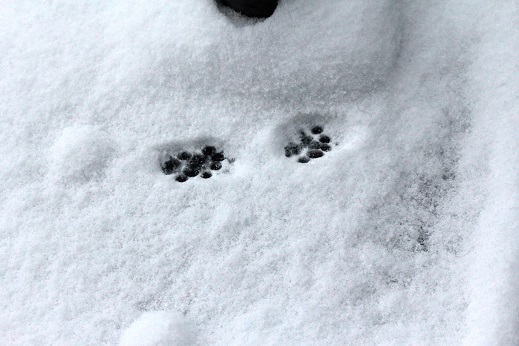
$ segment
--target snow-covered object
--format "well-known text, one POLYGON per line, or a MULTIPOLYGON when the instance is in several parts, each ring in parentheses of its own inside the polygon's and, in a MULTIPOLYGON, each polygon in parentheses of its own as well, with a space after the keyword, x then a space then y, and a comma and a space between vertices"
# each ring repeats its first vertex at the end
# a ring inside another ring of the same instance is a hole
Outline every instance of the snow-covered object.
POLYGON ((196 332, 194 328, 182 315, 163 311, 157 311, 153 312, 145 312, 123 332, 119 346, 192 346, 196 345, 196 332))
POLYGON ((50 159, 50 167, 49 172, 52 178, 58 180, 58 183, 62 183, 66 180, 72 181, 85 182, 97 178, 101 178, 104 169, 107 165, 115 150, 114 145, 106 133, 94 127, 84 125, 82 126, 73 126, 65 128, 56 140, 49 155, 50 159))

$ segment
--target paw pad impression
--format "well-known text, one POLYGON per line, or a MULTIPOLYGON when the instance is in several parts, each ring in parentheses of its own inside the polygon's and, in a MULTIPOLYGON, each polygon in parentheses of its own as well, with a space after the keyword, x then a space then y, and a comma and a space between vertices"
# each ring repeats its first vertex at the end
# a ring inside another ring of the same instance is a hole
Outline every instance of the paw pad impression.
POLYGON ((222 163, 226 158, 224 155, 223 150, 218 150, 215 146, 207 145, 200 150, 189 151, 185 150, 173 153, 168 152, 165 154, 161 163, 161 168, 164 174, 169 175, 174 175, 177 182, 186 182, 189 178, 193 178, 199 176, 204 179, 210 179, 213 175, 213 171, 219 171, 222 167, 222 163))
POLYGON ((316 159, 324 156, 325 152, 329 152, 332 148, 330 144, 331 138, 323 133, 324 130, 322 126, 313 126, 308 134, 305 130, 299 130, 299 143, 290 142, 284 147, 286 157, 290 157, 294 156, 298 158, 298 163, 307 163, 312 159, 316 159))

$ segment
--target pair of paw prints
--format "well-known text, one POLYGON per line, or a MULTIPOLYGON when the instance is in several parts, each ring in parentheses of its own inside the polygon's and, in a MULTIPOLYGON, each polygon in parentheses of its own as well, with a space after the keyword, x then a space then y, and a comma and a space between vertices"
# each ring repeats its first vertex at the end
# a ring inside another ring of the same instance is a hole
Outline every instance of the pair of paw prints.
MULTIPOLYGON (((166 175, 173 175, 176 181, 182 183, 198 176, 204 179, 209 179, 218 171, 222 170, 224 164, 234 162, 234 159, 230 159, 225 156, 223 149, 217 147, 212 145, 201 145, 197 149, 189 150, 185 150, 181 148, 177 150, 168 149, 164 151, 160 161, 162 172, 166 175)), ((284 147, 284 153, 287 158, 297 158, 297 162, 302 163, 307 163, 311 160, 323 157, 325 153, 332 150, 331 137, 325 134, 323 126, 317 125, 297 130, 298 136, 291 139, 284 147)))
POLYGON ((285 156, 289 158, 294 156, 298 158, 298 163, 308 163, 311 159, 315 159, 323 157, 325 152, 328 152, 332 150, 330 143, 332 139, 327 135, 323 134, 324 130, 322 126, 313 126, 308 133, 304 130, 299 130, 299 143, 289 142, 284 148, 285 156))
POLYGON ((169 175, 174 175, 177 182, 185 182, 191 178, 199 176, 204 179, 210 179, 213 175, 213 171, 218 171, 222 169, 222 163, 226 158, 223 151, 218 149, 215 146, 207 145, 199 150, 190 151, 184 150, 172 153, 167 151, 161 161, 161 168, 164 174, 169 175))

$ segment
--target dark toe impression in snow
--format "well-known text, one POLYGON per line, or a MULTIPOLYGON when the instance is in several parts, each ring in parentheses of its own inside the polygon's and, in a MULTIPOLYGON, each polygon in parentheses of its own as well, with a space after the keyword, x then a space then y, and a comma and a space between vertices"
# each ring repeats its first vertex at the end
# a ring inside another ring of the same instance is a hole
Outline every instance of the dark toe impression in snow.
POLYGON ((324 129, 322 126, 313 126, 310 131, 300 130, 299 135, 299 143, 289 142, 284 148, 286 157, 296 156, 299 163, 307 163, 312 159, 316 159, 324 156, 325 152, 329 152, 332 148, 330 144, 331 138, 323 133, 324 129))
POLYGON ((207 145, 200 150, 189 151, 185 150, 178 152, 171 153, 169 152, 165 155, 160 163, 162 172, 167 175, 174 175, 176 181, 181 182, 185 182, 191 178, 199 176, 204 179, 210 179, 213 175, 212 171, 219 171, 222 167, 222 161, 226 159, 222 150, 217 149, 215 146, 207 145))
POLYGON ((252 18, 267 18, 271 16, 274 12, 278 4, 278 0, 215 0, 219 4, 230 8, 239 13, 245 16, 252 18))

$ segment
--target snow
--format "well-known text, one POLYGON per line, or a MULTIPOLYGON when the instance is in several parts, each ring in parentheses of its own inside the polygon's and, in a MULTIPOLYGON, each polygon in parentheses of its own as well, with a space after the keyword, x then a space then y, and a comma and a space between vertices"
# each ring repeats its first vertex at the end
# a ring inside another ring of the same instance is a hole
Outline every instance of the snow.
POLYGON ((474 65, 473 77, 477 85, 477 126, 474 132, 474 139, 470 145, 479 157, 486 157, 488 174, 483 178, 488 193, 475 234, 474 250, 467 258, 473 265, 471 272, 470 289, 471 298, 468 308, 468 317, 470 332, 465 342, 468 346, 477 342, 487 345, 513 345, 519 343, 519 282, 518 278, 519 260, 518 216, 519 212, 519 157, 517 153, 519 149, 519 116, 517 108, 519 78, 518 53, 519 49, 518 16, 509 16, 509 13, 516 13, 515 6, 490 7, 492 17, 486 18, 484 22, 490 29, 483 33, 477 61, 474 65), (503 51, 499 49, 500 44, 509 47, 510 51, 503 51), (488 21, 492 21, 495 25, 490 26, 488 21), (490 60, 492 65, 488 66, 490 60))
POLYGON ((165 311, 156 311, 152 312, 145 312, 125 330, 121 338, 120 346, 166 346, 171 345, 186 346, 196 344, 196 332, 192 326, 185 319, 182 315, 174 313, 169 313, 165 311))
POLYGON ((109 161, 115 149, 107 135, 102 131, 91 126, 76 126, 65 127, 62 133, 51 148, 49 174, 50 179, 62 179, 58 183, 63 184, 65 180, 84 182, 94 179, 101 176, 109 161))
POLYGON ((273 16, 263 21, 249 20, 219 9, 212 0, 50 1, 43 3, 7 0, 0 11, 0 188, 0 343, 4 345, 192 345, 364 345, 464 344, 469 345, 516 345, 519 341, 519 208, 518 18, 515 2, 458 1, 282 0, 273 16), (209 141, 224 149, 231 161, 213 179, 192 179, 182 184, 161 173, 159 159, 165 150, 194 149, 209 141), (302 165, 284 157, 283 148, 303 128, 321 124, 335 146, 323 157, 302 165))

